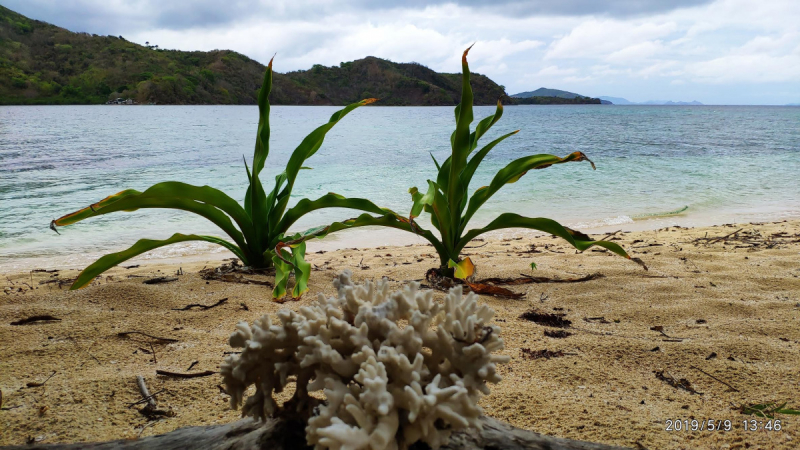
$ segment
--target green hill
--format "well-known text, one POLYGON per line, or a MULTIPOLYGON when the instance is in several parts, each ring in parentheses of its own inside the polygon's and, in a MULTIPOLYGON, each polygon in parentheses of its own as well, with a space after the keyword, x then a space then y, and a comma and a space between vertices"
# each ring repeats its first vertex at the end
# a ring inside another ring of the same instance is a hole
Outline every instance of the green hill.
POLYGON ((546 88, 542 87, 534 91, 528 91, 512 95, 513 100, 515 104, 532 104, 541 105, 564 104, 605 104, 600 99, 587 97, 582 95, 562 90, 546 88))
MULTIPOLYGON (((132 99, 140 103, 177 104, 254 104, 264 71, 263 65, 241 54, 227 50, 192 52, 153 48, 132 43, 119 36, 102 36, 74 32, 43 22, 30 19, 0 6, 0 104, 99 104, 119 97, 132 99)), ((415 63, 395 63, 372 56, 333 67, 315 66, 309 70, 275 74, 271 98, 272 104, 311 105, 343 105, 369 97, 378 97, 381 105, 456 105, 460 100, 460 79, 458 74, 441 74, 415 63)), ((483 75, 473 74, 475 104, 494 104, 501 96, 508 101, 503 88, 483 75)))
POLYGON ((512 95, 511 97, 518 98, 545 97, 556 97, 560 98, 571 99, 579 97, 586 97, 579 94, 574 93, 557 89, 551 89, 542 87, 534 91, 528 91, 512 95))

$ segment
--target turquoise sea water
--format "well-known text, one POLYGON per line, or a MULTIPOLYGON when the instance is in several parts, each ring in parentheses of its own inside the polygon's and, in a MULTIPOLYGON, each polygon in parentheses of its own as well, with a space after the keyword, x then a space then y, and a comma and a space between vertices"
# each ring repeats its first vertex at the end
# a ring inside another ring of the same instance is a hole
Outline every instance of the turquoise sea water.
MULTIPOLYGON (((510 107, 483 141, 520 128, 521 132, 492 150, 473 181, 472 190, 488 183, 495 172, 513 159, 533 153, 552 153, 562 156, 576 150, 584 151, 598 166, 594 172, 588 163, 571 163, 529 173, 517 183, 505 186, 474 219, 474 225, 484 224, 499 212, 511 211, 527 215, 549 217, 590 232, 611 229, 655 228, 675 224, 688 226, 800 218, 800 107, 707 106, 695 107, 568 105, 510 107), (688 205, 690 209, 678 216, 632 220, 637 216, 675 210, 688 205)), ((114 213, 60 229, 60 236, 48 229, 49 221, 127 188, 142 190, 159 181, 174 180, 217 187, 242 201, 247 183, 241 155, 251 160, 257 120, 256 106, 78 106, 0 107, 0 268, 15 269, 55 264, 79 267, 104 252, 122 250, 141 237, 164 238, 175 232, 219 234, 213 225, 188 213, 163 210, 114 213)), ((315 198, 328 192, 365 197, 401 213, 410 207, 409 186, 423 187, 436 174, 429 152, 442 162, 449 152, 449 137, 455 123, 451 107, 364 107, 350 114, 330 132, 321 150, 306 164, 314 169, 302 173, 294 191, 295 198, 315 198)), ((272 145, 262 180, 268 187, 301 139, 339 108, 277 106, 272 109, 272 145)), ((352 230, 312 244, 311 249, 413 242, 413 237, 396 230, 352 230)), ((358 215, 346 209, 314 212, 296 225, 298 230, 358 215)), ((150 257, 158 258, 219 250, 204 244, 188 244, 154 252, 150 257)), ((491 107, 476 107, 476 120, 494 112, 491 107)))

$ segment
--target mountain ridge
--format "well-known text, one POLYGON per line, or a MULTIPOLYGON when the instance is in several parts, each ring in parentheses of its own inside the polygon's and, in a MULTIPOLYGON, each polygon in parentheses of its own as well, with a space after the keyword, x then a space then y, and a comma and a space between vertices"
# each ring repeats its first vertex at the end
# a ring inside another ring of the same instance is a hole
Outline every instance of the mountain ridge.
MULTIPOLYGON (((246 56, 230 50, 194 51, 167 50, 132 43, 119 36, 103 36, 79 33, 26 17, 0 5, 0 104, 101 104, 119 97, 132 99, 139 103, 178 104, 255 104, 262 81, 265 66, 246 56)), ((371 97, 380 98, 379 105, 391 106, 404 105, 455 105, 460 102, 462 75, 436 72, 416 63, 395 63, 375 56, 331 66, 314 65, 311 69, 282 73, 274 72, 270 101, 276 105, 344 105, 371 97)), ((513 103, 502 87, 484 75, 472 73, 472 83, 476 105, 494 105, 500 98, 506 103, 513 103)))

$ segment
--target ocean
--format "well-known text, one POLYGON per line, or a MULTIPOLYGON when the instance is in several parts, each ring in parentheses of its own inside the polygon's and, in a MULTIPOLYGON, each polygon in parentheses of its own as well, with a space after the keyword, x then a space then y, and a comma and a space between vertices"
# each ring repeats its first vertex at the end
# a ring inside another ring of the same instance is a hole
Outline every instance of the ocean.
MULTIPOLYGON (((800 219, 800 107, 745 106, 635 106, 567 105, 563 106, 510 106, 482 143, 518 128, 522 131, 496 147, 484 161, 471 186, 471 191, 489 183, 495 173, 515 158, 542 152, 562 156, 579 149, 598 165, 594 172, 588 162, 563 164, 531 172, 516 183, 505 186, 472 220, 477 227, 506 211, 537 217, 548 217, 590 233, 625 230, 800 219), (681 214, 666 214, 686 208, 681 214)), ((81 268, 102 254, 127 248, 140 238, 165 238, 176 232, 221 235, 212 223, 190 213, 168 210, 144 210, 102 216, 59 229, 60 236, 49 229, 50 221, 127 188, 142 190, 157 182, 172 180, 217 187, 241 202, 248 184, 242 157, 251 162, 258 117, 256 106, 101 106, 0 106, 0 270, 11 271, 48 266, 81 268)), ((318 153, 305 163, 313 170, 302 171, 295 187, 292 204, 303 197, 316 198, 329 192, 368 199, 401 213, 409 212, 411 185, 424 190, 437 173, 429 153, 442 162, 449 153, 449 138, 454 126, 453 107, 369 107, 356 109, 332 129, 318 153)), ((269 190, 294 149, 308 132, 326 122, 336 107, 273 106, 271 118, 272 132, 270 155, 261 179, 269 190)), ((309 250, 401 244, 424 241, 396 229, 348 230, 309 244, 309 250)), ((227 256, 227 251, 202 242, 159 249, 140 258, 159 259, 204 255, 227 256)), ((359 215, 351 210, 333 209, 314 212, 296 224, 296 231, 359 215)), ((494 107, 475 107, 476 121, 493 112, 494 107)), ((425 214, 421 224, 431 227, 425 214)), ((505 234, 522 234, 512 229, 505 234)))

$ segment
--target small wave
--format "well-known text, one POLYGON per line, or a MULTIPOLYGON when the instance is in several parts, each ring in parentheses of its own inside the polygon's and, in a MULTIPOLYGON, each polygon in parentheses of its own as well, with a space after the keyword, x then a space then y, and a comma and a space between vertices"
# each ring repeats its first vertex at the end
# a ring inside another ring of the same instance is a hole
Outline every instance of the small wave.
POLYGON ((638 220, 656 218, 667 217, 672 216, 679 215, 683 213, 688 210, 689 206, 688 205, 673 211, 641 214, 630 216, 634 220, 638 220))
POLYGON ((627 224, 634 223, 634 219, 632 217, 625 215, 621 215, 619 216, 606 218, 593 220, 585 222, 576 223, 571 225, 572 228, 582 229, 586 229, 601 228, 607 226, 627 224))

